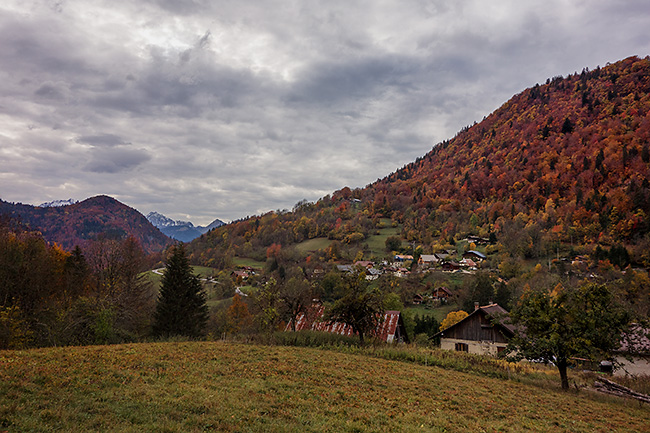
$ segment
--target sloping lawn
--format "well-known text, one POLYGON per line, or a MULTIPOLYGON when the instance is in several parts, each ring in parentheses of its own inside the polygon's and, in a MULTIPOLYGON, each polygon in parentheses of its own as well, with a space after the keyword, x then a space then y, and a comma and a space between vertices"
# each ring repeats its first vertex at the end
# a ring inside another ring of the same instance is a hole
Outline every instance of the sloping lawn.
POLYGON ((308 348, 258 346, 221 342, 182 342, 63 348, 0 352, 0 429, 9 432, 39 431, 184 432, 214 431, 237 432, 475 432, 488 431, 511 432, 529 431, 548 432, 643 432, 650 426, 650 409, 635 403, 594 396, 587 392, 563 392, 557 389, 402 362, 308 348))

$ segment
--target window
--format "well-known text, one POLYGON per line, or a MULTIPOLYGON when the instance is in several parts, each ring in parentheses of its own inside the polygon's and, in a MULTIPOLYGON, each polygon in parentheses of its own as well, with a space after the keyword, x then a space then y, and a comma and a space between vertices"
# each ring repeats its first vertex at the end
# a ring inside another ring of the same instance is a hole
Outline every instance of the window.
POLYGON ((458 351, 468 352, 468 344, 464 343, 455 343, 455 350, 458 351))

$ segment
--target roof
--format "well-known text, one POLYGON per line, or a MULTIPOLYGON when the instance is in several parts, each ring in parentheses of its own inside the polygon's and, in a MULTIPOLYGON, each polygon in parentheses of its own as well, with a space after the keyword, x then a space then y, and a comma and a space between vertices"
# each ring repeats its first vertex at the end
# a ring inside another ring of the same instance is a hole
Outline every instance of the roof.
MULTIPOLYGON (((338 322, 328 322, 323 319, 325 309, 322 304, 315 304, 304 314, 300 314, 296 321, 296 331, 309 330, 333 333, 346 336, 355 335, 351 326, 338 322)), ((378 325, 372 335, 383 341, 392 341, 397 331, 400 319, 400 311, 386 311, 383 316, 383 320, 378 325)), ((288 324, 285 330, 291 330, 291 324, 288 324)))
POLYGON ((420 258, 422 261, 423 262, 434 262, 439 261, 438 257, 434 254, 430 255, 421 255, 420 258))
POLYGON ((441 290, 446 293, 450 296, 454 295, 452 293, 447 287, 442 286, 435 289, 435 291, 437 291, 441 290))
POLYGON ((465 253, 466 254, 472 254, 483 259, 486 259, 486 256, 482 253, 478 251, 474 250, 470 250, 465 253))
POLYGON ((489 305, 478 308, 462 320, 451 326, 437 333, 434 337, 442 337, 444 332, 454 328, 460 326, 474 316, 481 313, 485 314, 489 318, 496 319, 494 325, 500 328, 509 336, 514 336, 515 332, 515 327, 505 321, 509 316, 509 312, 499 305, 494 303, 489 305))

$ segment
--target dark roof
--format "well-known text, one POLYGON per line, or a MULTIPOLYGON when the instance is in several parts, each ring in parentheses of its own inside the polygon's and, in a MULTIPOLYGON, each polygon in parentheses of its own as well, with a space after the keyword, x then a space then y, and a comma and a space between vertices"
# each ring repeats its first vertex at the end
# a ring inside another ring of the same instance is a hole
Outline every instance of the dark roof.
POLYGON ((497 304, 491 304, 486 306, 480 307, 463 319, 455 324, 437 333, 434 337, 441 337, 444 332, 459 326, 466 321, 475 315, 483 313, 489 318, 496 320, 494 324, 503 330, 508 337, 514 336, 515 332, 515 327, 507 322, 509 317, 509 312, 497 304))

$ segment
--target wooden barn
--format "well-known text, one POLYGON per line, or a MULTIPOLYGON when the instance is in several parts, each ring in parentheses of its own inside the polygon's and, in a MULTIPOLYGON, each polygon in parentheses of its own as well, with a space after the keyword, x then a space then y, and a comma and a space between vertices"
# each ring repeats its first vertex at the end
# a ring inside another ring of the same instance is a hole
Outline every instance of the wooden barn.
MULTIPOLYGON (((340 335, 351 336, 355 334, 350 326, 339 322, 329 322, 324 319, 324 306, 320 304, 315 304, 308 310, 306 314, 300 314, 296 321, 296 331, 309 330, 339 334, 340 335)), ((403 320, 399 311, 386 311, 376 329, 370 336, 386 342, 408 342, 403 320)), ((290 322, 285 329, 286 332, 293 330, 290 322)))
POLYGON ((459 322, 435 335, 440 338, 442 349, 467 352, 471 353, 496 355, 505 349, 510 338, 514 337, 514 328, 504 322, 509 313, 497 304, 493 304, 481 307, 476 307, 475 311, 459 322))

